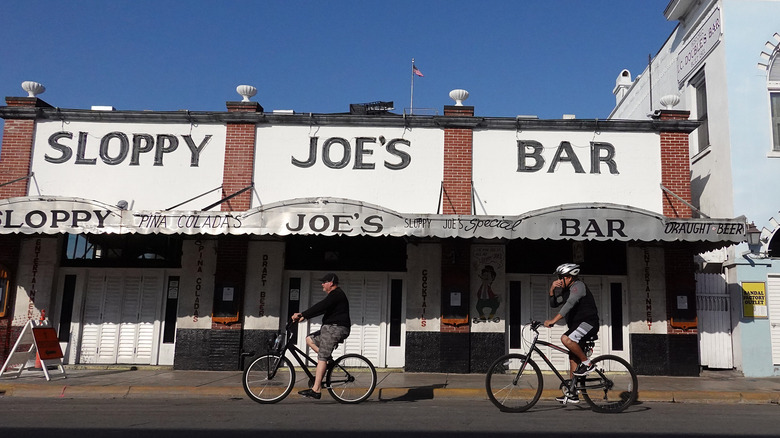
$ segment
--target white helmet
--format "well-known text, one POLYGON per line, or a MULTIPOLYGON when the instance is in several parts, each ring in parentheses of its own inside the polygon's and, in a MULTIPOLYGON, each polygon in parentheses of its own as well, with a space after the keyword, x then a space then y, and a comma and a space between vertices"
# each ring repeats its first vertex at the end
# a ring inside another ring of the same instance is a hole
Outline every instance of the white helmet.
POLYGON ((576 264, 572 263, 565 263, 557 267, 555 274, 562 276, 577 276, 580 271, 580 266, 576 264))

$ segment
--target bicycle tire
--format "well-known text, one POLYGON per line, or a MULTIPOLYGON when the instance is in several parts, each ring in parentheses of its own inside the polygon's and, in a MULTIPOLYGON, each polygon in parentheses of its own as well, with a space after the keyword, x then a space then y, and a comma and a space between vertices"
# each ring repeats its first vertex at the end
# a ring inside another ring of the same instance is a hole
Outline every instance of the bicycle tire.
POLYGON ((594 370, 578 382, 578 388, 586 402, 590 405, 593 411, 601 413, 620 413, 630 406, 638 399, 638 381, 636 373, 629 363, 623 358, 613 355, 602 355, 590 360, 595 366, 594 370))
POLYGON ((242 381, 243 387, 247 395, 254 401, 260 403, 267 404, 279 402, 289 395, 293 387, 295 380, 295 371, 289 359, 283 356, 269 354, 255 358, 244 371, 242 381), (269 375, 269 369, 277 368, 273 375, 269 375))
POLYGON ((490 366, 486 375, 485 385, 488 397, 494 405, 504 412, 523 412, 529 409, 537 403, 541 396, 544 383, 542 374, 537 364, 529 358, 525 369, 520 373, 519 367, 526 359, 526 355, 516 354, 508 354, 497 359, 490 366))
POLYGON ((328 391, 334 399, 342 403, 350 404, 362 402, 370 397, 376 387, 377 381, 377 374, 374 366, 368 359, 361 355, 357 354, 347 354, 338 358, 327 370, 325 382, 328 391))

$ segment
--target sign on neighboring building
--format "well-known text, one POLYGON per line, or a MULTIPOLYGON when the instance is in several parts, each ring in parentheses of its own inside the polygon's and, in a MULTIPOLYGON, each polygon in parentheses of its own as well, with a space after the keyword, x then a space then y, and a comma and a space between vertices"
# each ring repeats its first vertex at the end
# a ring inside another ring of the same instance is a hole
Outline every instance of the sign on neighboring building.
POLYGON ((701 63, 718 43, 722 32, 720 8, 716 8, 690 39, 682 50, 678 52, 677 59, 677 79, 680 86, 701 63))
POLYGON ((742 282, 743 317, 762 318, 767 318, 768 312, 766 297, 766 286, 764 282, 742 282))

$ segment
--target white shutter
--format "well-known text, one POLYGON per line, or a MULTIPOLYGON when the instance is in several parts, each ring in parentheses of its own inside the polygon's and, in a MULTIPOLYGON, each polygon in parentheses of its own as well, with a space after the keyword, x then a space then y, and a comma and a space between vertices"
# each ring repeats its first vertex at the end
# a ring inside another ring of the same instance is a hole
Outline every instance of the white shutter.
POLYGON ((143 284, 140 296, 140 304, 138 314, 138 319, 136 349, 135 363, 151 363, 153 357, 155 341, 155 335, 158 331, 155 324, 158 319, 159 314, 161 294, 163 290, 163 278, 161 274, 143 275, 143 284))
POLYGON ((338 349, 340 354, 353 353, 360 354, 363 347, 363 342, 365 327, 363 322, 365 302, 364 284, 363 275, 350 275, 341 280, 341 286, 348 298, 350 309, 350 316, 352 323, 350 334, 343 346, 338 349))
POLYGON ((80 363, 93 363, 97 361, 97 356, 101 327, 101 312, 103 303, 104 285, 104 275, 89 275, 86 282, 86 288, 84 309, 79 358, 80 363))
MULTIPOLYGON (((347 353, 353 353, 362 354, 375 364, 380 363, 380 353, 384 347, 381 336, 382 315, 381 315, 383 291, 387 286, 383 276, 373 276, 357 273, 355 274, 340 274, 340 286, 345 292, 348 298, 350 306, 350 316, 352 323, 350 334, 344 343, 339 345, 333 352, 334 358, 347 353)), ((326 295, 321 288, 321 283, 314 279, 311 284, 310 306, 322 300, 326 295)), ((309 333, 321 329, 321 318, 319 317, 309 324, 309 333)), ((310 356, 316 359, 316 354, 310 351, 310 356)))
POLYGON ((122 275, 106 275, 105 280, 104 299, 102 313, 102 322, 100 330, 99 344, 97 358, 97 363, 116 363, 117 349, 117 345, 121 316, 123 281, 122 275))
POLYGON ((141 283, 142 279, 140 275, 128 275, 124 277, 123 291, 121 324, 119 328, 119 333, 116 362, 119 363, 133 363, 135 354, 137 325, 141 283))
POLYGON ((767 284, 767 297, 768 313, 770 325, 770 330, 773 365, 780 365, 780 277, 774 276, 769 276, 767 284))
POLYGON ((161 295, 163 287, 163 274, 153 272, 147 275, 132 273, 89 275, 86 284, 84 314, 79 363, 137 363, 152 364, 156 336, 159 334, 159 312, 161 295))
POLYGON ((580 279, 587 285, 593 296, 598 310, 601 324, 599 328, 598 337, 599 338, 595 343, 592 355, 594 357, 603 354, 604 349, 603 346, 606 338, 610 336, 610 328, 607 323, 608 319, 606 317, 609 313, 610 309, 608 300, 602 300, 602 277, 597 277, 584 276, 580 279), (602 306, 605 302, 606 304, 602 306))
POLYGON ((381 337, 381 324, 382 320, 381 315, 383 291, 386 287, 385 281, 380 277, 367 277, 365 280, 364 297, 364 304, 362 318, 362 324, 363 326, 361 344, 361 354, 365 356, 371 361, 376 364, 380 363, 380 351, 384 347, 381 337))
MULTIPOLYGON (((531 276, 531 285, 532 319, 542 322, 551 318, 558 313, 559 308, 551 308, 549 304, 549 287, 554 278, 549 276, 531 276)), ((551 328, 539 327, 540 339, 561 346, 560 336, 566 331, 566 326, 564 322, 560 322, 551 328)), ((568 356, 553 349, 548 347, 539 347, 548 357, 556 368, 560 370, 569 370, 568 356)), ((536 361, 540 368, 548 369, 547 365, 538 357, 536 361)), ((529 339, 532 334, 529 333, 525 335, 529 339)))
POLYGON ((730 300, 725 279, 722 274, 696 273, 696 290, 697 306, 699 353, 700 365, 712 368, 729 369, 733 368, 733 357, 731 333, 731 321, 730 300))

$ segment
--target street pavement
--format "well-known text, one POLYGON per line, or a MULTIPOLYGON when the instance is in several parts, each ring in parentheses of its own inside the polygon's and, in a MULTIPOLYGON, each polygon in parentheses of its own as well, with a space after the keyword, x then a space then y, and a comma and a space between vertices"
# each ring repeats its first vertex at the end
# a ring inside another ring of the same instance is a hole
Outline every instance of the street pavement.
MULTIPOLYGON (((241 382, 242 373, 238 371, 204 371, 174 370, 169 367, 93 366, 65 366, 65 377, 57 370, 50 370, 51 380, 47 381, 42 370, 27 369, 18 377, 13 373, 0 376, 0 397, 79 398, 172 398, 193 397, 246 398, 241 382)), ((646 402, 776 404, 780 404, 780 377, 752 378, 742 376, 734 371, 705 371, 700 376, 690 377, 662 376, 639 376, 639 402, 646 402)), ((377 369, 378 385, 371 398, 382 400, 395 400, 453 398, 465 398, 477 400, 487 400, 484 374, 413 373, 392 369, 377 369)), ((546 383, 543 398, 551 399, 560 395, 557 382, 546 383)), ((299 397, 297 390, 304 389, 307 381, 301 378, 303 372, 298 372, 295 391, 289 397, 299 397)))

